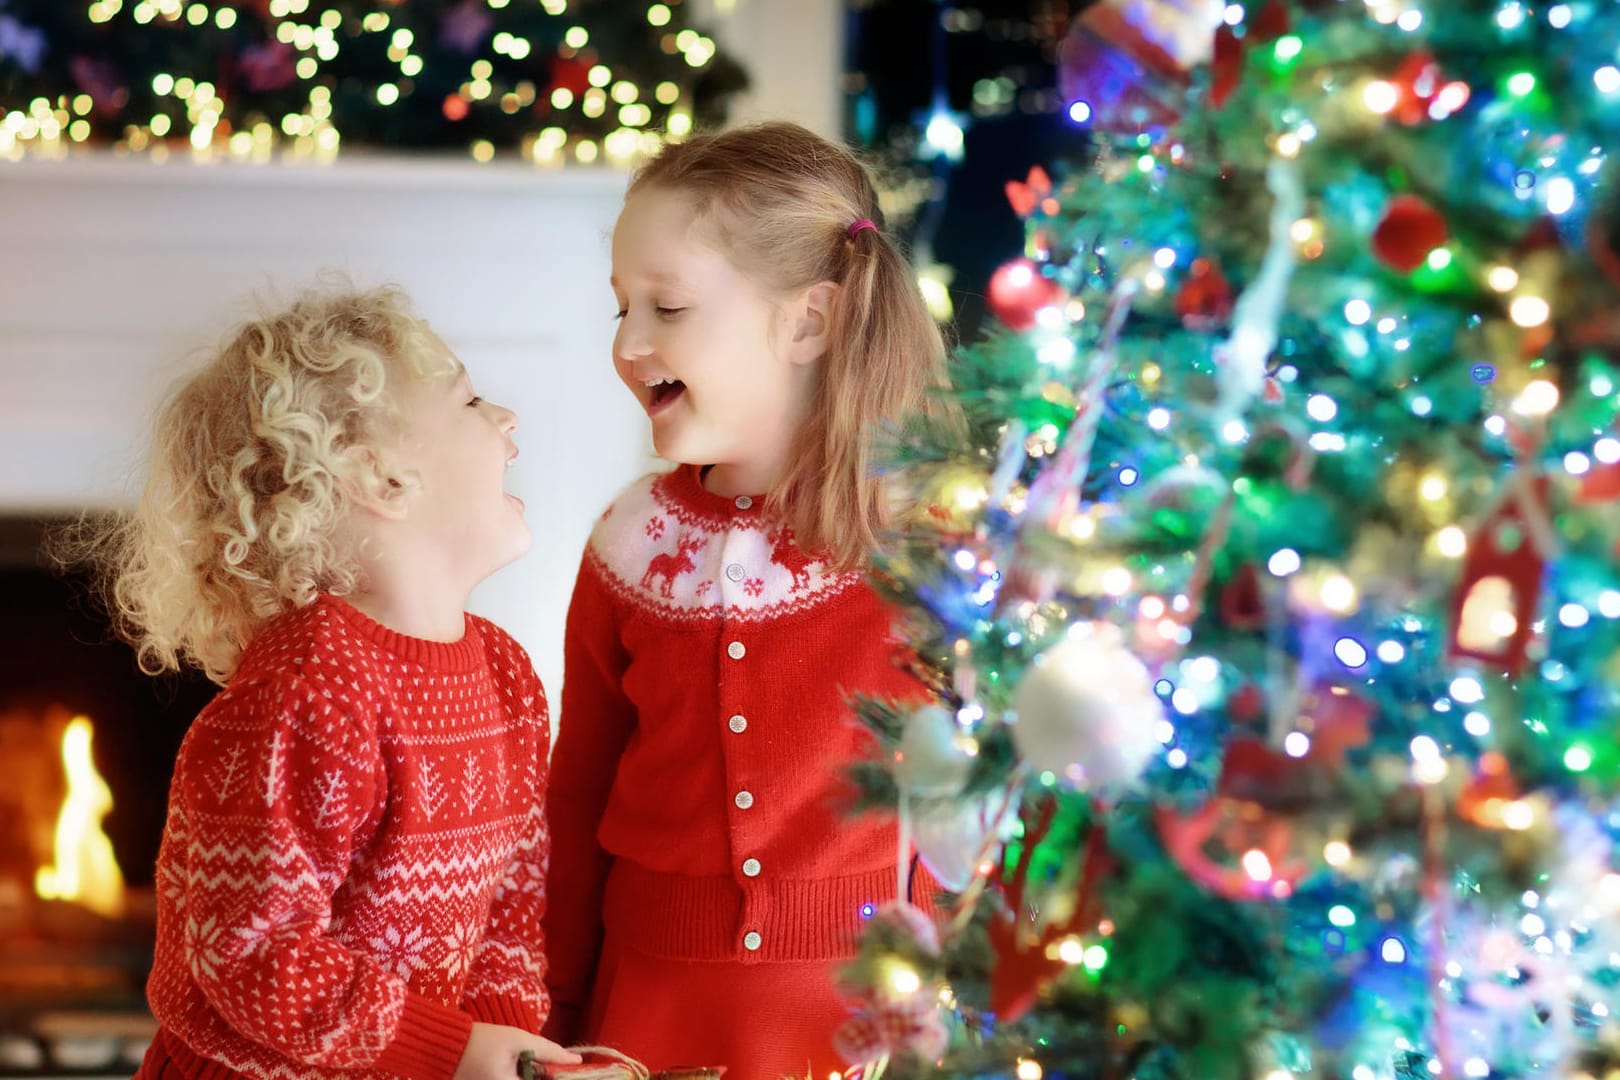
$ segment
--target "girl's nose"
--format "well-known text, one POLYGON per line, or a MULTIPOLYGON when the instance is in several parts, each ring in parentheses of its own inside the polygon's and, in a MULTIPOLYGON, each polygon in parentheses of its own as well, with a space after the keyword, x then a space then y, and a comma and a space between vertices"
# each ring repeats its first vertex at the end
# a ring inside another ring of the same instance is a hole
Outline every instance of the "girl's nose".
POLYGON ((646 335, 642 333, 638 324, 632 321, 633 316, 627 315, 620 323, 614 339, 614 350, 616 358, 626 361, 640 359, 650 354, 651 348, 646 335))
POLYGON ((499 430, 509 435, 518 428, 518 419, 515 411, 505 406, 496 405, 495 410, 495 419, 499 430))

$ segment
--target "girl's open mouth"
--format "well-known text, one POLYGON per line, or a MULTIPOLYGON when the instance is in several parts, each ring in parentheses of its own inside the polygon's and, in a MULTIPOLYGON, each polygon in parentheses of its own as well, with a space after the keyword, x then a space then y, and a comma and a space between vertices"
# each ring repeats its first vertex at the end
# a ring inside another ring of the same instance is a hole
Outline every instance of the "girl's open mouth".
POLYGON ((648 408, 650 412, 658 411, 670 404, 684 392, 686 388, 684 383, 678 380, 670 380, 650 387, 651 395, 648 408))

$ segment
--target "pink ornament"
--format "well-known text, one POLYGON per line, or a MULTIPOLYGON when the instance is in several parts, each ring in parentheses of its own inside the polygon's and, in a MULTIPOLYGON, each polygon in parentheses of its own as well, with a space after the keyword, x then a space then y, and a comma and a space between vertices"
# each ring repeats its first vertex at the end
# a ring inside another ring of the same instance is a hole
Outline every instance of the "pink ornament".
POLYGON ((292 83, 296 77, 297 52, 290 44, 279 41, 271 41, 261 44, 252 45, 243 50, 238 62, 238 68, 248 89, 256 93, 278 90, 292 83))
POLYGON ((86 55, 76 55, 69 62, 69 70, 75 84, 80 90, 89 95, 98 114, 107 115, 115 114, 129 102, 129 90, 116 67, 109 61, 86 55))
POLYGON ((462 53, 470 55, 476 51, 490 34, 495 22, 484 0, 463 0, 463 2, 445 12, 440 18, 440 39, 445 45, 462 53))
POLYGON ((1210 60, 1216 29, 1226 8, 1222 0, 1101 0, 1077 16, 1061 49, 1059 65, 1060 90, 1069 102, 1083 102, 1090 109, 1089 125, 1104 131, 1132 133, 1149 126, 1168 125, 1180 117, 1192 68, 1210 60))

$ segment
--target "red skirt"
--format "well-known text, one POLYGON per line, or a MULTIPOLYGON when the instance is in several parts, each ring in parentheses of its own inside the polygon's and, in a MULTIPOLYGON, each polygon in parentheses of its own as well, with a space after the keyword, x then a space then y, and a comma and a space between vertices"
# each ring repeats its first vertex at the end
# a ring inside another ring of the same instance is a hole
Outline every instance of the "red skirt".
POLYGON ((725 1080, 779 1080, 785 1076, 826 1080, 846 1067, 832 1046, 833 1033, 850 1015, 833 986, 841 961, 788 962, 745 964, 652 957, 624 946, 609 932, 604 942, 587 1029, 589 1042, 616 1048, 656 1070, 685 1066, 725 1066, 725 1080))

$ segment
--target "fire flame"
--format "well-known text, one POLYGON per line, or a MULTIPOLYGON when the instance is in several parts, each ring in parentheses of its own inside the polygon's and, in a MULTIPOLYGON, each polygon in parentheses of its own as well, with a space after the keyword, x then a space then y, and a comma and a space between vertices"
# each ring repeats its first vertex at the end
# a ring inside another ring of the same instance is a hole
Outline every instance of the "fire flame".
POLYGON ((100 822, 113 805, 110 788, 96 770, 91 757, 92 726, 87 717, 77 716, 70 721, 62 738, 61 753, 68 789, 57 820, 54 838, 54 865, 38 868, 34 889, 41 898, 75 902, 107 918, 117 918, 123 913, 124 893, 122 878, 108 837, 101 831, 100 822))

